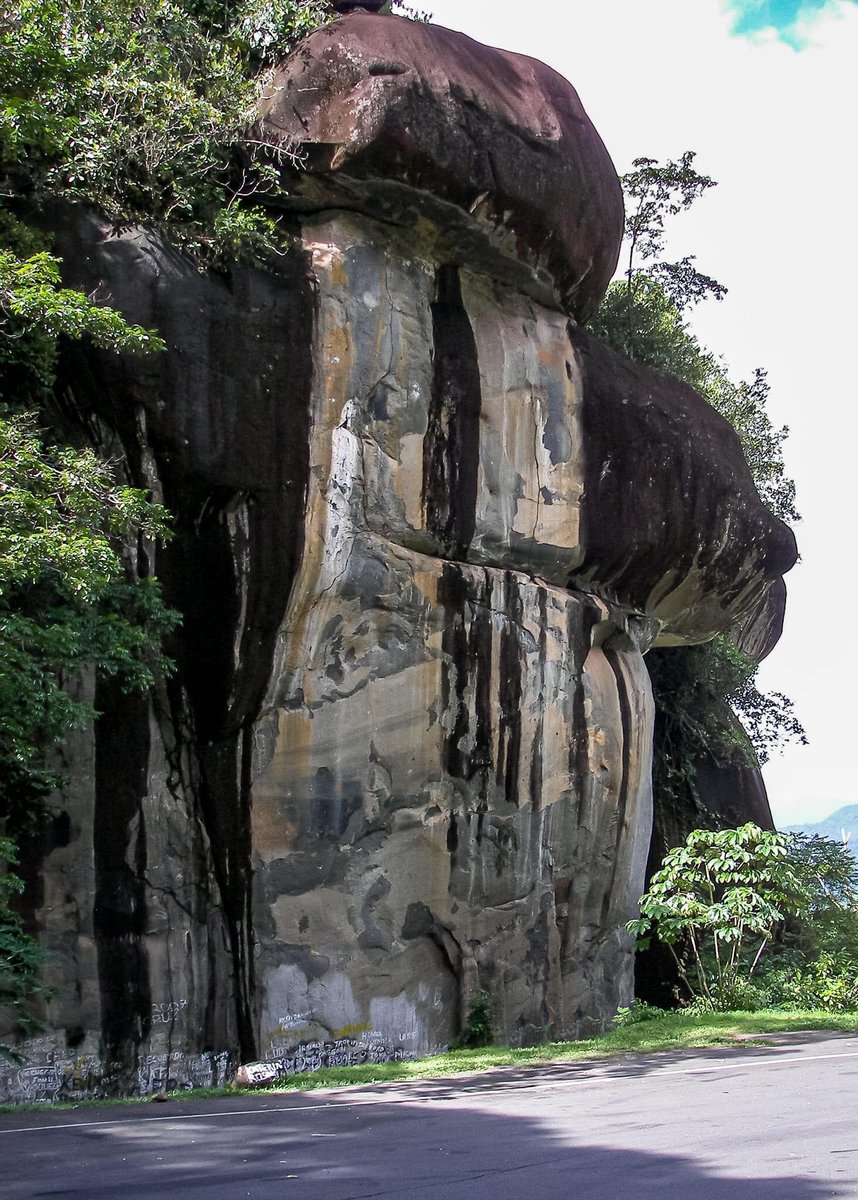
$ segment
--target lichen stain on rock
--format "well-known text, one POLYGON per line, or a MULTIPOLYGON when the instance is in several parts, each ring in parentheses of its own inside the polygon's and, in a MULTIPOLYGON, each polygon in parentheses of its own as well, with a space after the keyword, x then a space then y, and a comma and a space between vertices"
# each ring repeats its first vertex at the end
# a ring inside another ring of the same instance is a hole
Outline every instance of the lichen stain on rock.
POLYGON ((790 534, 759 503, 734 434, 690 389, 611 354, 575 324, 599 299, 615 264, 622 224, 617 176, 573 89, 547 68, 436 27, 356 12, 309 37, 282 66, 255 130, 263 144, 298 136, 306 161, 269 203, 288 212, 297 240, 275 266, 203 273, 149 229, 117 230, 79 207, 64 212, 57 244, 71 285, 108 294, 130 320, 157 327, 170 349, 143 362, 77 345, 63 352, 64 412, 174 511, 176 536, 152 564, 184 622, 169 647, 178 672, 148 703, 97 692, 105 717, 70 740, 67 836, 45 846, 31 912, 56 961, 45 1042, 24 1046, 32 1076, 3 1076, 9 1095, 44 1098, 130 1092, 221 1079, 237 1060, 267 1059, 276 1075, 326 1063, 410 1056, 450 1044, 482 991, 495 997, 496 1037, 512 1044, 593 1032, 632 996, 632 949, 624 930, 642 886, 651 825, 652 700, 644 656, 651 645, 693 643, 743 620, 748 641, 768 649, 778 634, 777 606, 762 612, 796 553, 790 534), (395 75, 374 69, 392 57, 405 65, 395 75))

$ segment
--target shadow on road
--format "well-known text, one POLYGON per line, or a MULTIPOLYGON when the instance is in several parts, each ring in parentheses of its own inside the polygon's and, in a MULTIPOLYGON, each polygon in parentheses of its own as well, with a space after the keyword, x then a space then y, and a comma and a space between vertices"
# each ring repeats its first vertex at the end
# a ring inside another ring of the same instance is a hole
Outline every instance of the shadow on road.
MULTIPOLYGON (((625 1124, 605 1131, 604 1144, 574 1105, 587 1103, 583 1094, 566 1092, 565 1102, 519 1094, 502 1113, 507 1098, 496 1094, 489 1100, 466 1095, 423 1102, 294 1097, 291 1102, 265 1108, 259 1103, 219 1102, 205 1106, 181 1105, 156 1117, 114 1109, 77 1117, 46 1129, 0 1133, 0 1193, 16 1200, 51 1200, 56 1197, 96 1200, 148 1200, 152 1197, 197 1200, 369 1200, 406 1197, 427 1200, 519 1200, 533 1195, 545 1200, 816 1200, 856 1196, 856 1176, 847 1160, 843 1161, 843 1182, 792 1175, 724 1171, 681 1151, 684 1131, 653 1127, 653 1149, 624 1148, 625 1124)), ((646 1140, 645 1112, 627 1113, 630 1140, 646 1140)))

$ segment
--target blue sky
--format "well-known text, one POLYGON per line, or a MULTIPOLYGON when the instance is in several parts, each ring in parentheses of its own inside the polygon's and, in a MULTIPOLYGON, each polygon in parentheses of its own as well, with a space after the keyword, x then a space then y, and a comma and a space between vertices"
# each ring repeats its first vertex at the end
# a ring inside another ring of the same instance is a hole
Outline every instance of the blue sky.
MULTIPOLYGON (((807 44, 811 27, 815 18, 823 15, 824 10, 830 10, 838 7, 837 0, 729 0, 728 8, 733 14, 733 32, 738 35, 755 35, 773 30, 780 39, 796 49, 803 49, 807 44)), ((845 0, 854 4, 857 0, 845 0)))

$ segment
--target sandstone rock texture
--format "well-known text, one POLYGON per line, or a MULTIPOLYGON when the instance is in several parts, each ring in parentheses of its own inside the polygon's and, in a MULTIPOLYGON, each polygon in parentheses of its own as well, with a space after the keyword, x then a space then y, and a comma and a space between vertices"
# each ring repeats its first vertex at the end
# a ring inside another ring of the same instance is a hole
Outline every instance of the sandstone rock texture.
POLYGON ((617 357, 578 325, 599 301, 616 262, 623 217, 617 176, 572 87, 547 68, 439 28, 357 11, 309 37, 280 69, 254 135, 283 167, 283 193, 276 201, 294 238, 276 267, 203 273, 151 230, 115 231, 93 214, 73 208, 56 218, 69 279, 162 333, 169 350, 141 361, 70 346, 64 364, 63 413, 174 511, 176 537, 165 549, 140 548, 140 570, 155 570, 184 621, 171 649, 179 669, 151 703, 88 681, 103 717, 66 750, 72 781, 37 863, 31 915, 55 955, 45 1037, 23 1047, 28 1065, 6 1072, 6 1092, 33 1099, 158 1088, 224 1079, 239 1060, 262 1059, 274 1073, 428 1052, 454 1040, 482 992, 492 996, 497 1037, 515 1044, 597 1031, 631 995, 633 954, 624 928, 642 888, 651 824, 652 701, 644 656, 649 647, 702 641, 758 609, 796 555, 791 534, 760 505, 734 433, 691 389, 617 357))

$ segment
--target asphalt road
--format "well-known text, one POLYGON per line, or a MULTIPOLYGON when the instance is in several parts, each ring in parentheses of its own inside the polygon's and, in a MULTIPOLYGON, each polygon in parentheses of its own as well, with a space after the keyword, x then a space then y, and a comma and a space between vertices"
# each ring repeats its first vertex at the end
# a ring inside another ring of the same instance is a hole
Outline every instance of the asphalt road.
POLYGON ((428 1200, 779 1200, 858 1199, 857 1037, 802 1033, 768 1046, 750 1043, 736 1049, 661 1054, 533 1070, 498 1070, 478 1076, 344 1091, 77 1110, 0 1115, 0 1196, 13 1200, 73 1197, 88 1200, 234 1200, 354 1200, 376 1197, 428 1200))

